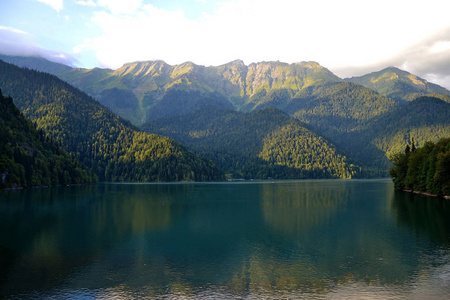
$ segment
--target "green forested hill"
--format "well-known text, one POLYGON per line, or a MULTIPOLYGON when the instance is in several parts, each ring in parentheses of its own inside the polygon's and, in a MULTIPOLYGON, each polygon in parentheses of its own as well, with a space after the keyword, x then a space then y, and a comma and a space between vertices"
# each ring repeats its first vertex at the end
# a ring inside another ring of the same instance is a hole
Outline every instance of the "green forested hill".
POLYGON ((388 97, 401 101, 411 101, 418 97, 431 94, 439 94, 447 96, 445 98, 447 102, 450 102, 450 91, 438 85, 429 82, 419 77, 394 67, 390 67, 380 71, 367 74, 362 76, 344 79, 347 81, 357 83, 374 90, 388 97))
POLYGON ((441 137, 450 137, 450 103, 445 102, 437 98, 424 96, 399 107, 393 111, 377 118, 371 123, 367 125, 365 130, 361 131, 361 135, 371 137, 373 143, 379 149, 386 153, 388 157, 404 149, 405 145, 410 142, 413 137, 419 145, 423 145, 427 141, 437 142, 441 137))
POLYGON ((315 86, 308 88, 297 94, 290 105, 284 109, 299 119, 318 128, 322 131, 327 132, 349 132, 377 116, 393 110, 398 104, 392 100, 360 85, 349 83, 327 83, 329 84, 315 86))
POLYGON ((202 159, 179 144, 168 138, 137 131, 131 124, 112 113, 89 96, 52 75, 35 71, 20 68, 0 61, 0 85, 5 95, 13 96, 15 104, 27 117, 37 124, 37 128, 44 131, 46 136, 63 147, 96 173, 100 181, 163 181, 186 180, 216 180, 222 178, 222 173, 209 161, 202 159))
POLYGON ((381 95, 366 88, 350 83, 336 83, 307 89, 301 93, 296 107, 291 111, 289 107, 285 109, 291 112, 295 111, 294 116, 313 127, 344 150, 351 157, 363 165, 383 169, 387 169, 390 164, 388 159, 392 153, 398 152, 413 136, 420 145, 427 141, 435 142, 441 138, 450 136, 450 104, 435 97, 420 97, 416 100, 401 104, 394 100, 381 95))
MULTIPOLYGON (((450 102, 449 91, 402 70, 390 68, 364 76, 343 80, 315 62, 305 62, 290 64, 279 62, 263 62, 246 65, 240 60, 215 67, 203 67, 190 62, 172 66, 160 61, 136 62, 126 64, 117 70, 101 69, 71 69, 67 71, 59 71, 58 76, 82 89, 131 122, 140 126, 143 122, 161 120, 162 124, 173 117, 179 116, 180 120, 206 105, 243 112, 251 112, 271 107, 275 107, 295 117, 343 151, 360 165, 386 170, 390 164, 387 156, 400 149, 413 135, 420 144, 428 140, 436 141, 448 135, 446 117, 440 118, 439 124, 435 124, 437 120, 433 115, 445 116, 446 106, 439 108, 436 101, 424 102, 436 98, 450 102), (417 102, 413 101, 425 93, 428 97, 417 102)), ((223 144, 224 150, 232 153, 227 144, 223 144)), ((193 125, 187 121, 185 127, 193 125)), ((157 130, 161 126, 151 126, 157 130)), ((245 132, 245 128, 235 129, 245 132)), ((249 141, 254 137, 247 135, 249 141)))
POLYGON ((194 112, 184 115, 161 119, 146 123, 143 128, 148 132, 153 132, 166 135, 184 144, 189 148, 211 159, 215 162, 234 178, 246 178, 265 179, 269 177, 278 179, 297 178, 349 178, 360 175, 360 168, 354 165, 328 141, 305 127, 298 121, 277 109, 273 108, 268 108, 250 113, 243 113, 230 110, 217 109, 213 106, 206 106, 194 112))
POLYGON ((330 83, 322 85, 313 86, 306 89, 297 94, 290 104, 284 108, 289 113, 310 126, 337 145, 346 152, 349 157, 356 158, 360 164, 367 165, 377 168, 384 167, 388 161, 384 154, 367 140, 362 141, 358 139, 356 144, 356 139, 354 135, 365 126, 369 124, 377 117, 394 110, 400 105, 397 102, 360 85, 349 83, 330 83))
POLYGON ((389 171, 394 183, 396 189, 407 190, 411 190, 425 192, 441 196, 450 195, 450 138, 444 138, 439 140, 436 144, 431 142, 426 142, 422 147, 418 148, 407 145, 405 151, 396 153, 392 158, 394 165, 389 171))
POLYGON ((42 131, 38 132, 30 121, 27 120, 14 105, 11 97, 3 97, 0 89, 0 188, 11 187, 22 187, 43 186, 92 183, 96 181, 96 177, 93 172, 81 164, 53 142, 44 136, 42 131))
POLYGON ((403 150, 406 144, 410 143, 413 138, 418 145, 422 145, 427 141, 437 142, 441 138, 446 137, 450 137, 450 104, 433 97, 421 97, 413 101, 398 106, 393 110, 376 117, 354 131, 344 135, 340 135, 344 148, 350 153, 351 157, 367 165, 384 169, 388 168, 390 164, 388 160, 393 154, 403 150))

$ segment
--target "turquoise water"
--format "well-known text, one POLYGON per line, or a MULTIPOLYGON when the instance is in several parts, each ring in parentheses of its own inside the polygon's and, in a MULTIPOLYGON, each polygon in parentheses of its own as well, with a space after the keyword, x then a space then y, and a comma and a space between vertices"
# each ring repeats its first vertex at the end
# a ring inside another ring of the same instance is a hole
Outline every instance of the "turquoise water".
POLYGON ((109 184, 2 192, 0 198, 0 299, 303 299, 425 299, 450 298, 450 201, 394 191, 390 180, 320 180, 315 181, 161 184, 109 184))

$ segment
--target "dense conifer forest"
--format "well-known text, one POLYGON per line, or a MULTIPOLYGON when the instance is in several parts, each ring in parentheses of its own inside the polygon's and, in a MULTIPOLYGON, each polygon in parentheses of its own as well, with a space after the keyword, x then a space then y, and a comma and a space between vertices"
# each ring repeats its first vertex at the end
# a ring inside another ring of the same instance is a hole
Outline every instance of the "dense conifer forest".
POLYGON ((21 68, 0 61, 0 84, 5 94, 12 96, 15 103, 25 116, 35 123, 38 130, 42 131, 46 137, 65 149, 81 162, 94 171, 100 181, 198 181, 219 180, 223 178, 222 172, 210 161, 201 158, 178 143, 166 137, 140 132, 128 122, 114 114, 86 94, 73 87, 54 76, 49 74, 21 68))
POLYGON ((168 136, 183 143, 189 148, 211 159, 233 178, 258 179, 265 179, 269 177, 278 179, 311 178, 349 178, 361 176, 361 168, 355 165, 332 144, 297 120, 275 108, 271 107, 249 113, 245 113, 222 109, 211 106, 205 106, 191 113, 169 118, 165 118, 146 123, 143 127, 146 131, 168 136))
POLYGON ((394 183, 396 189, 403 190, 409 190, 428 193, 440 196, 450 195, 450 138, 442 138, 437 143, 427 142, 421 147, 417 148, 413 138, 411 146, 407 145, 404 152, 399 152, 392 156, 392 161, 394 165, 389 171, 394 183))
POLYGON ((79 184, 91 183, 96 182, 97 178, 93 172, 79 162, 44 135, 43 130, 36 130, 35 126, 23 116, 15 106, 11 97, 4 97, 0 89, 0 176, 1 174, 0 188, 11 188, 60 185, 79 184))
POLYGON ((450 92, 409 73, 391 67, 359 78, 341 79, 315 62, 288 64, 277 62, 262 62, 245 66, 241 60, 217 67, 204 67, 189 63, 173 66, 157 61, 129 63, 116 70, 102 69, 77 69, 36 58, 23 59, 1 56, 16 63, 58 75, 60 79, 47 73, 23 69, 0 61, 0 86, 5 93, 12 96, 16 105, 46 137, 62 147, 94 172, 100 181, 190 181, 223 180, 227 174, 228 178, 265 179, 381 177, 387 175, 391 163, 388 158, 401 150, 413 136, 420 145, 428 141, 437 142, 441 137, 450 137, 450 92), (77 86, 80 90, 61 80, 61 78, 77 86))

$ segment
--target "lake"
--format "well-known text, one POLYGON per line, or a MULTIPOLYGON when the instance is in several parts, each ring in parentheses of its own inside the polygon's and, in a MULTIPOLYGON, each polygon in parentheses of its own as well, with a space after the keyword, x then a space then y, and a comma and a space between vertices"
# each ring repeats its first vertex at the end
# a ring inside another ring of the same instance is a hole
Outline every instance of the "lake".
POLYGON ((450 297, 450 201, 395 191, 390 180, 309 180, 262 182, 154 184, 105 184, 0 192, 0 299, 286 299, 441 299, 450 297))

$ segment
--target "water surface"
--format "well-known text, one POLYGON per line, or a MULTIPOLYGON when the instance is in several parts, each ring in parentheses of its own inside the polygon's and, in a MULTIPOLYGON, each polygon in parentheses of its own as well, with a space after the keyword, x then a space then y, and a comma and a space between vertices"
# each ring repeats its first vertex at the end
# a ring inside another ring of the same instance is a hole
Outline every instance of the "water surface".
POLYGON ((0 198, 0 298, 11 299, 247 299, 341 299, 345 298, 406 299, 441 299, 450 297, 450 201, 394 191, 390 180, 318 180, 231 183, 147 184, 109 184, 2 192, 0 198))

